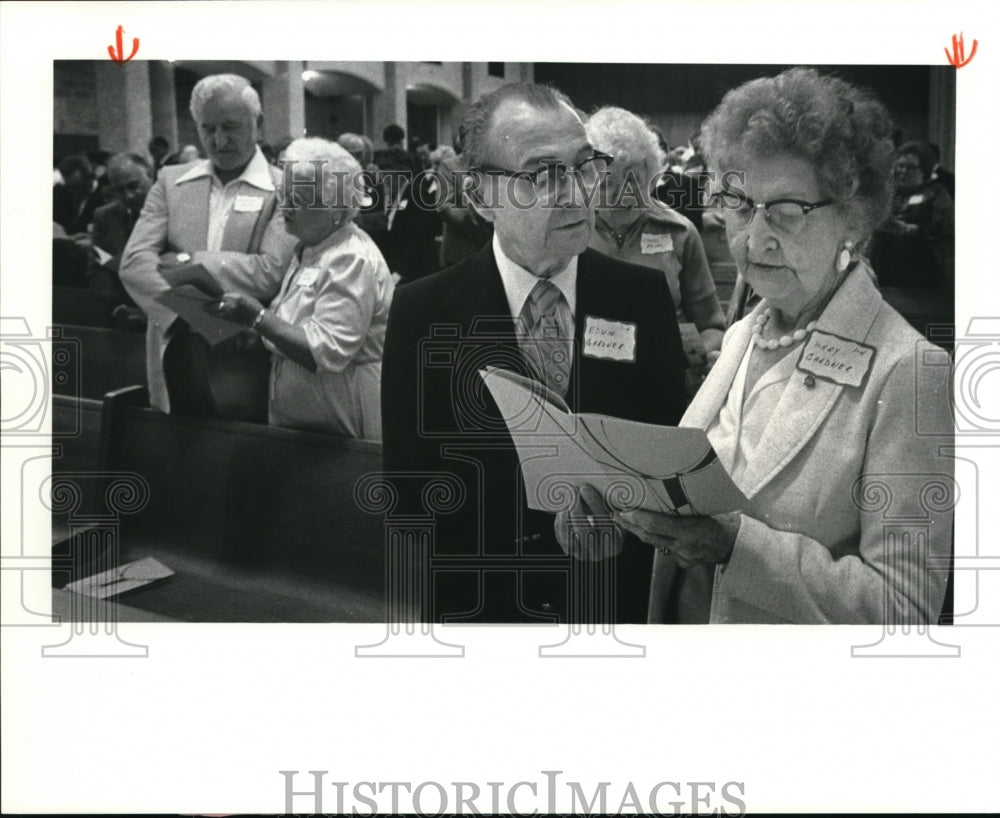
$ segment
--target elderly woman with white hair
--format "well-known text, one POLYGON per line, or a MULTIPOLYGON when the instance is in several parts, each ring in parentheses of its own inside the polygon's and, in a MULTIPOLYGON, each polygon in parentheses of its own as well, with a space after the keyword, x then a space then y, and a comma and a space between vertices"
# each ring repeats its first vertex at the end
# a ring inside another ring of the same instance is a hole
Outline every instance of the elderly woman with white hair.
POLYGON ((353 223, 364 195, 358 179, 362 167, 343 147, 322 139, 310 138, 292 141, 284 153, 287 174, 285 192, 291 196, 282 205, 285 229, 300 241, 277 296, 267 309, 254 298, 237 292, 227 293, 212 309, 217 315, 255 330, 273 354, 270 389, 269 422, 276 425, 375 440, 381 440, 380 386, 382 352, 393 284, 387 265, 372 239, 353 223))
POLYGON ((665 158, 656 135, 643 119, 624 109, 607 105, 591 115, 585 126, 593 148, 616 157, 604 179, 590 246, 608 255, 662 271, 667 280, 688 357, 693 366, 705 364, 711 354, 720 348, 726 320, 717 297, 707 258, 700 236, 690 220, 655 199, 652 193, 665 165, 665 158))
POLYGON ((903 637, 937 621, 946 599, 956 494, 949 355, 926 341, 879 295, 869 263, 860 250, 887 212, 892 196, 892 123, 884 105, 869 92, 811 69, 793 68, 777 76, 754 79, 727 93, 702 127, 702 145, 714 178, 712 200, 725 224, 729 246, 739 270, 762 300, 752 312, 728 330, 719 359, 678 425, 704 430, 716 455, 746 498, 738 511, 714 515, 677 515, 640 510, 619 512, 616 522, 656 549, 649 617, 655 622, 884 624, 903 637))

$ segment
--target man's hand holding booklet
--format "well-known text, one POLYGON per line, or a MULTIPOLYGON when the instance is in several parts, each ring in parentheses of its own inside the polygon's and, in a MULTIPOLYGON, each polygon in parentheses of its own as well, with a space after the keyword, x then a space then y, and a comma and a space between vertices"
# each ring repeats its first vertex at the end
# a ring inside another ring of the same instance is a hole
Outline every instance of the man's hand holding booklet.
POLYGON ((222 289, 205 267, 200 264, 189 264, 162 269, 161 273, 172 288, 158 296, 156 300, 169 308, 186 321, 193 330, 198 332, 214 345, 240 334, 244 329, 238 325, 210 314, 204 307, 208 304, 217 303, 223 294, 222 289))

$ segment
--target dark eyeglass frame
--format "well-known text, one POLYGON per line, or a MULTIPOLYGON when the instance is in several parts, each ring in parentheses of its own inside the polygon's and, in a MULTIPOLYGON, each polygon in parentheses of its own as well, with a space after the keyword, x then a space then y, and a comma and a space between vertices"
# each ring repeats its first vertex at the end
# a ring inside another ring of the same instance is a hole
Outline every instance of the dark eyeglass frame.
POLYGON ((614 160, 614 156, 595 150, 593 154, 575 163, 571 168, 563 162, 555 161, 545 161, 540 168, 533 170, 514 170, 488 165, 479 165, 470 169, 474 172, 507 176, 517 179, 527 179, 535 188, 539 187, 538 178, 543 173, 548 173, 555 169, 558 178, 565 178, 565 174, 571 170, 575 173, 581 173, 583 168, 589 163, 602 159, 609 167, 614 160))
POLYGON ((758 210, 763 210, 765 219, 769 224, 779 229, 783 229, 771 220, 770 208, 775 205, 782 204, 794 204, 800 206, 803 212, 803 217, 808 216, 811 211, 836 203, 837 199, 829 198, 814 202, 809 202, 793 198, 779 198, 760 203, 756 203, 750 198, 736 193, 723 191, 712 195, 709 200, 709 206, 724 212, 729 211, 734 213, 748 204, 751 211, 749 216, 743 224, 739 225, 739 230, 750 226, 758 210), (726 200, 739 202, 734 208, 722 203, 726 200))

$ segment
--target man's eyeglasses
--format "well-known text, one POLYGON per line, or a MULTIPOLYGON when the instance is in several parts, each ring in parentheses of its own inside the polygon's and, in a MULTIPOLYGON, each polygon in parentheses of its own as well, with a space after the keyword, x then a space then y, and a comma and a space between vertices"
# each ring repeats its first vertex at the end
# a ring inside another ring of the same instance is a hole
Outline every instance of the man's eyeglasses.
POLYGON ((742 229, 749 226, 758 210, 762 210, 769 225, 786 234, 793 235, 801 231, 805 224, 807 215, 814 210, 834 203, 835 199, 826 199, 816 202, 807 202, 795 199, 781 198, 762 203, 755 203, 752 199, 733 192, 721 192, 713 195, 709 201, 710 207, 718 211, 729 225, 736 229, 742 229))
POLYGON ((535 170, 513 170, 487 165, 480 165, 471 169, 478 172, 508 176, 518 179, 526 179, 540 194, 547 189, 553 179, 559 185, 564 183, 569 172, 588 184, 596 181, 612 162, 614 157, 596 150, 592 155, 582 159, 571 166, 561 162, 546 162, 535 170))

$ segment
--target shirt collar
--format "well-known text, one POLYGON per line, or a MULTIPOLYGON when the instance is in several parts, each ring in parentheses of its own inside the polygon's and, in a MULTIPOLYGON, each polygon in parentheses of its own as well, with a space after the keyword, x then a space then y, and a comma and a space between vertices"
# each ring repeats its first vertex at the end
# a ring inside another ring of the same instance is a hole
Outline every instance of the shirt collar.
POLYGON ((314 263, 326 252, 331 248, 341 243, 352 231, 353 220, 340 225, 327 236, 314 245, 306 245, 299 240, 295 252, 301 264, 306 265, 314 263))
MULTIPOLYGON (((259 147, 255 147, 254 155, 241 174, 233 182, 244 182, 267 192, 273 192, 275 188, 270 171, 270 167, 259 147)), ((194 162, 192 167, 175 180, 174 184, 178 185, 188 181, 205 177, 217 178, 210 158, 194 162)))
MULTIPOLYGON (((512 317, 516 319, 520 316, 527 298, 540 278, 511 260, 504 252, 495 231, 492 246, 497 265, 504 287, 512 317)), ((563 270, 549 277, 549 281, 560 289, 564 296, 574 317, 576 313, 576 287, 578 256, 574 256, 563 270)))

